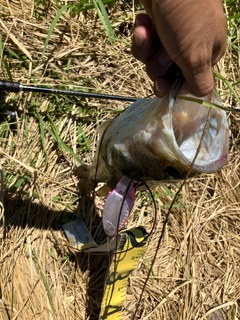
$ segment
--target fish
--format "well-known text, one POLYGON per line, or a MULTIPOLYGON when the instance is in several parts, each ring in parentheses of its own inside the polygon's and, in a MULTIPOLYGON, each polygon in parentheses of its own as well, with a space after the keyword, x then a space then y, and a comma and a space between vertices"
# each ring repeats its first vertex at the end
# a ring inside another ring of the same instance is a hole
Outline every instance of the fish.
MULTIPOLYGON (((155 97, 151 99, 139 99, 128 107, 123 113, 111 120, 105 122, 99 129, 100 137, 95 158, 90 166, 83 164, 75 170, 75 174, 79 177, 78 190, 80 194, 88 194, 96 187, 99 182, 104 182, 109 190, 113 190, 123 176, 136 181, 136 189, 145 189, 147 184, 149 188, 154 188, 160 185, 179 182, 187 177, 193 177, 203 173, 209 174, 214 173, 221 169, 227 162, 229 147, 229 130, 226 112, 218 108, 209 108, 200 103, 179 98, 178 93, 181 85, 178 80, 163 98, 155 97), (192 164, 197 152, 199 153, 192 164)), ((201 99, 221 106, 221 101, 216 89, 201 99)), ((191 94, 185 94, 186 98, 195 98, 191 94)))

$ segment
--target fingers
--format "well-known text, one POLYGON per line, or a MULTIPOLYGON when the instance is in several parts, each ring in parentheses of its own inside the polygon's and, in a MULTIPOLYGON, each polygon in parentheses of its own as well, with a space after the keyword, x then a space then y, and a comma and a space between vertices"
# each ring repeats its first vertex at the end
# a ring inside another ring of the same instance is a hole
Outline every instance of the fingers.
MULTIPOLYGON (((212 71, 213 66, 221 59, 225 52, 227 45, 226 35, 224 35, 216 46, 215 52, 217 52, 212 55, 213 56, 209 55, 209 62, 207 58, 201 62, 201 60, 189 59, 191 58, 185 60, 178 63, 184 76, 185 80, 182 87, 180 91, 181 94, 185 94, 190 93, 198 97, 202 97, 205 96, 213 90, 214 86, 214 79, 212 71)), ((194 54, 191 55, 194 56, 194 54)))
POLYGON ((154 85, 154 91, 155 95, 159 97, 163 97, 170 89, 172 82, 169 78, 165 77, 159 77, 155 80, 154 85))
POLYGON ((161 97, 165 95, 169 90, 172 82, 169 77, 168 73, 170 69, 173 65, 174 63, 170 58, 164 49, 165 48, 161 48, 158 52, 149 59, 146 64, 146 71, 148 75, 154 83, 154 92, 157 96, 161 97))
POLYGON ((134 27, 132 46, 131 50, 134 57, 146 65, 146 71, 151 80, 155 82, 156 81, 154 88, 155 94, 161 97, 169 90, 171 83, 168 79, 164 77, 170 67, 172 66, 173 62, 168 55, 162 46, 158 38, 156 40, 156 33, 152 23, 151 18, 145 14, 141 14, 136 17, 135 28, 134 27))
POLYGON ((150 30, 152 30, 153 26, 152 21, 149 15, 147 14, 139 14, 136 16, 135 27, 141 26, 140 25, 144 26, 150 30))
POLYGON ((223 57, 227 47, 226 26, 226 20, 223 15, 221 23, 220 21, 221 29, 219 26, 217 34, 211 44, 206 47, 212 48, 212 51, 207 52, 209 53, 204 55, 208 50, 201 45, 202 50, 201 55, 197 56, 196 54, 197 50, 188 53, 188 59, 181 58, 177 62, 180 67, 183 74, 185 80, 181 89, 180 93, 185 94, 190 93, 196 96, 201 97, 206 95, 213 90, 214 86, 214 79, 212 71, 213 66, 217 64, 219 60, 223 57))
MULTIPOLYGON (((134 57, 146 65, 146 71, 151 80, 154 82, 154 91, 157 96, 161 97, 168 92, 172 82, 167 75, 169 69, 174 63, 159 42, 158 43, 159 48, 155 49, 157 44, 153 45, 154 32, 151 32, 152 26, 151 19, 146 15, 139 15, 136 20, 136 26, 134 30, 133 40, 131 49, 134 57)), ((183 84, 181 91, 182 94, 186 93, 190 93, 196 96, 204 96, 210 92, 213 89, 214 83, 212 72, 212 66, 211 61, 206 65, 196 66, 194 61, 187 60, 187 64, 180 61, 178 63, 186 80, 183 84)))
POLYGON ((154 83, 154 90, 155 94, 161 97, 168 91, 172 83, 175 79, 170 76, 170 69, 180 68, 185 79, 180 93, 190 93, 199 97, 204 96, 213 90, 214 85, 214 81, 212 73, 212 67, 218 62, 225 52, 226 46, 226 20, 223 12, 221 0, 216 0, 214 3, 207 0, 196 0, 190 7, 187 0, 165 1, 149 0, 141 0, 149 15, 143 14, 137 16, 133 37, 132 50, 132 55, 146 65, 146 71, 148 75, 154 83))
POLYGON ((173 62, 168 55, 164 49, 165 48, 162 48, 158 51, 152 56, 150 58, 146 63, 146 71, 151 80, 155 81, 157 78, 162 76, 167 73, 168 69, 170 68, 173 63, 173 62))
POLYGON ((131 51, 134 57, 144 63, 146 63, 146 62, 153 53, 154 52, 152 44, 153 37, 152 32, 152 28, 153 28, 151 19, 148 15, 144 14, 141 14, 136 17, 135 26, 133 34, 133 39, 132 44, 131 51))

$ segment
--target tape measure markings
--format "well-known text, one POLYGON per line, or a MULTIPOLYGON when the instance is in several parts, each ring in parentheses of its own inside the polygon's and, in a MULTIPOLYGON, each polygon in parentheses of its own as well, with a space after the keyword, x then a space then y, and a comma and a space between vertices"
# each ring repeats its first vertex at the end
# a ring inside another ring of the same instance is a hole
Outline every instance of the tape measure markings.
POLYGON ((94 241, 82 219, 78 219, 63 225, 64 230, 73 248, 79 252, 79 248, 83 252, 95 252, 110 253, 111 257, 111 262, 106 280, 105 281, 104 291, 99 318, 99 320, 122 320, 122 309, 125 299, 127 283, 128 283, 128 277, 137 266, 140 259, 146 250, 147 236, 146 230, 142 227, 135 228, 119 233, 109 241, 99 246, 94 241))
POLYGON ((122 319, 122 309, 124 302, 126 293, 126 289, 128 278, 131 273, 137 266, 139 260, 145 251, 146 247, 146 232, 144 228, 140 227, 138 228, 129 230, 124 233, 121 233, 121 239, 118 247, 118 251, 114 254, 107 279, 106 279, 103 299, 102 302, 100 315, 99 320, 115 320, 122 319))

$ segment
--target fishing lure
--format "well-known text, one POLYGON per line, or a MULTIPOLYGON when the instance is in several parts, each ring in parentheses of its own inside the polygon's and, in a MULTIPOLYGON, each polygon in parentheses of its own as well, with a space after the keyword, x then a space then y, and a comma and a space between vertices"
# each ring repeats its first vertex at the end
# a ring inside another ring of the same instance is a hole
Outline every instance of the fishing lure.
POLYGON ((103 215, 102 218, 103 222, 103 226, 105 233, 109 236, 114 236, 117 232, 121 230, 129 215, 132 208, 134 204, 135 196, 134 181, 125 176, 123 176, 118 183, 113 191, 109 193, 104 205, 103 215))

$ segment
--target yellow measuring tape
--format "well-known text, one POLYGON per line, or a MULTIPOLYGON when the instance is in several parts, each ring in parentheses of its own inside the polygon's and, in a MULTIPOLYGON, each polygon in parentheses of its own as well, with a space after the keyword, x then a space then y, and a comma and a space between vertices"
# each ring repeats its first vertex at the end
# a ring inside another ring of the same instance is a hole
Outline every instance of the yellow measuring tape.
POLYGON ((109 242, 99 246, 95 243, 82 219, 78 219, 63 225, 64 230, 71 245, 74 249, 86 251, 86 249, 91 252, 112 252, 112 259, 108 274, 105 282, 104 293, 101 306, 101 310, 99 320, 122 320, 122 308, 125 300, 126 290, 128 278, 131 273, 137 266, 140 259, 146 250, 147 239, 147 231, 142 227, 138 227, 119 233, 116 237, 112 238, 109 242))
POLYGON ((117 251, 114 255, 107 278, 105 284, 104 294, 102 302, 100 316, 99 320, 118 320, 122 319, 122 308, 124 303, 128 278, 131 272, 136 268, 138 263, 146 248, 146 232, 144 228, 139 227, 127 231, 121 234, 121 238, 118 247, 117 251))

